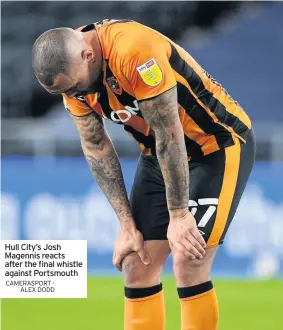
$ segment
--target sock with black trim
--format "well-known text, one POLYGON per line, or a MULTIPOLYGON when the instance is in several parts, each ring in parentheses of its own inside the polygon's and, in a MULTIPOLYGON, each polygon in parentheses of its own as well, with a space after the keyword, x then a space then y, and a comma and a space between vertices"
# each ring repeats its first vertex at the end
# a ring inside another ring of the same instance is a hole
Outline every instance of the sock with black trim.
POLYGON ((180 299, 181 307, 181 330, 216 330, 218 325, 219 312, 218 307, 218 303, 216 294, 215 290, 211 281, 209 281, 204 283, 190 287, 178 288, 178 294, 180 299))
POLYGON ((162 288, 162 284, 160 284, 155 286, 146 288, 129 288, 125 287, 125 301, 124 324, 124 330, 165 330, 165 310, 164 297, 162 288))

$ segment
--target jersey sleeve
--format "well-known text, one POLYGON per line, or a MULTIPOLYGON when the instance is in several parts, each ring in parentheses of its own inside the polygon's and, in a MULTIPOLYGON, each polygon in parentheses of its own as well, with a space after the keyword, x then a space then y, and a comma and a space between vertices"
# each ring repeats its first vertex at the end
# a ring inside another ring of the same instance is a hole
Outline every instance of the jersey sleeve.
POLYGON ((147 40, 135 45, 134 49, 128 51, 128 53, 124 58, 125 65, 122 62, 122 73, 129 82, 138 101, 151 98, 157 96, 174 87, 177 83, 171 66, 169 62, 171 48, 169 42, 164 38, 155 38, 147 40))
POLYGON ((81 101, 75 98, 69 98, 66 94, 62 94, 63 98, 63 101, 65 109, 71 114, 75 116, 84 116, 94 112, 94 109, 89 106, 86 101, 82 100, 81 101))

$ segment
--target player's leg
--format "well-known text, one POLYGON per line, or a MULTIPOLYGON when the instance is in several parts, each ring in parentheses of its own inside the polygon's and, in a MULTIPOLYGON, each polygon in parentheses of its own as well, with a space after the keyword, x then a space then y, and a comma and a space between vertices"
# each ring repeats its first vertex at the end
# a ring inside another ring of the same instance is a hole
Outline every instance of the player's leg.
POLYGON ((145 247, 150 257, 151 261, 149 265, 145 265, 141 260, 137 253, 132 253, 125 257, 122 264, 122 270, 124 279, 125 287, 130 288, 137 288, 150 287, 155 286, 160 284, 160 276, 165 262, 170 252, 168 241, 162 240, 152 240, 150 241, 145 241, 145 247))
POLYGON ((218 323, 218 303, 216 293, 209 275, 211 270, 212 263, 216 253, 217 247, 207 248, 205 257, 201 260, 189 260, 173 253, 174 263, 174 273, 176 280, 181 306, 181 320, 182 330, 216 330, 218 323))
POLYGON ((133 253, 125 257, 122 264, 122 268, 125 285, 125 307, 124 330, 165 330, 165 310, 163 292, 160 277, 163 266, 170 252, 169 244, 166 238, 169 217, 168 215, 164 183, 161 172, 158 166, 157 160, 145 156, 141 156, 139 162, 131 195, 131 206, 137 229, 141 231, 145 240, 145 245, 150 257, 151 261, 150 265, 144 265, 136 253, 133 253))
POLYGON ((151 262, 150 265, 144 265, 137 254, 133 253, 127 256, 123 261, 122 268, 125 286, 125 306, 124 329, 127 330, 165 330, 165 312, 164 299, 162 285, 160 278, 163 266, 168 256, 170 249, 167 241, 146 241, 145 245, 150 257, 151 262))
POLYGON ((237 139, 235 145, 205 157, 200 163, 195 162, 190 165, 190 210, 195 217, 200 231, 203 235, 207 243, 207 248, 205 257, 200 260, 191 260, 175 251, 172 251, 173 256, 174 274, 176 279, 181 306, 182 330, 216 330, 218 322, 218 306, 216 293, 210 278, 210 272, 217 249, 218 245, 222 243, 240 200, 254 162, 254 158, 255 152, 253 134, 251 133, 246 144, 241 144, 237 139))

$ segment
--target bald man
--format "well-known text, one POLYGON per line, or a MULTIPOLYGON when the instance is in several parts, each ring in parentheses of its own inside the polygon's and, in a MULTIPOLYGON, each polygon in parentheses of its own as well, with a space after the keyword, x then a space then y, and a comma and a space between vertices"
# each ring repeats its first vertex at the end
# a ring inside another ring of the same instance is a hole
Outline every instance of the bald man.
POLYGON ((211 267, 219 245, 223 242, 238 205, 253 165, 255 155, 254 138, 250 119, 237 102, 182 48, 160 33, 136 22, 125 20, 105 20, 75 29, 68 28, 52 29, 42 34, 35 42, 32 55, 34 73, 42 86, 51 94, 62 94, 65 107, 70 114, 79 132, 83 151, 94 176, 116 213, 121 225, 121 231, 115 244, 113 260, 116 267, 123 272, 125 287, 125 307, 124 330, 165 330, 165 312, 162 286, 160 278, 163 266, 170 252, 172 252, 174 273, 181 305, 181 318, 182 330, 216 330, 218 322, 218 305, 215 291, 210 277, 211 267), (103 117, 122 126, 139 144, 142 150, 129 202, 118 157, 103 124, 103 117))

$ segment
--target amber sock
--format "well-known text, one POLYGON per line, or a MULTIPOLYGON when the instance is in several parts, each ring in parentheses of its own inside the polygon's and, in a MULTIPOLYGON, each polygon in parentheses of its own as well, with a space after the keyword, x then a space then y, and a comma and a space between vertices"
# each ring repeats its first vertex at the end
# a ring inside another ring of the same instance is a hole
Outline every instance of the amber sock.
POLYGON ((218 306, 217 297, 211 281, 209 281, 198 285, 182 288, 178 288, 178 292, 181 304, 181 318, 182 330, 216 330, 218 323, 218 306))
POLYGON ((147 288, 125 288, 125 305, 124 330, 165 330, 165 309, 163 292, 161 284, 155 286, 147 288))

